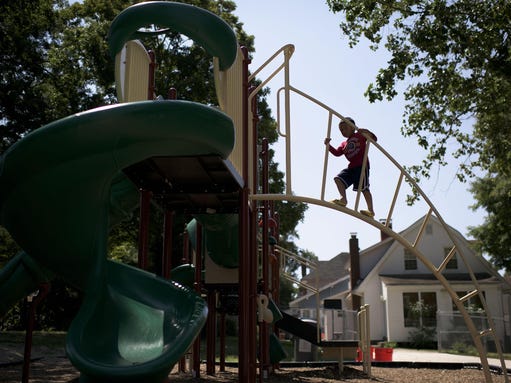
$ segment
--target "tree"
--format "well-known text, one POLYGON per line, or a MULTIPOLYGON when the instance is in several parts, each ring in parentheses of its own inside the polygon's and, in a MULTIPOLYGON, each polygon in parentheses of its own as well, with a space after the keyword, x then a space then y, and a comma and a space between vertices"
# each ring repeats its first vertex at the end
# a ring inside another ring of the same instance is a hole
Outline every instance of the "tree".
POLYGON ((52 43, 50 38, 60 27, 60 21, 58 15, 58 10, 62 3, 49 0, 42 0, 35 3, 26 1, 10 2, 1 2, 0 7, 0 13, 2 14, 0 46, 0 85, 0 126, 2 133, 0 143, 0 153, 24 135, 52 119, 49 112, 51 108, 45 95, 45 82, 49 80, 51 76, 46 69, 47 54, 52 43))
POLYGON ((494 176, 489 176, 475 180, 472 185, 471 190, 477 202, 473 208, 484 208, 487 213, 484 224, 477 227, 471 227, 469 233, 476 239, 475 246, 480 252, 488 254, 493 265, 498 269, 505 269, 511 272, 511 261, 509 253, 511 238, 509 217, 502 212, 510 211, 511 207, 511 182, 510 178, 494 176))
MULTIPOLYGON (((370 102, 386 99, 391 100, 397 95, 401 84, 405 83, 404 96, 406 101, 402 130, 403 135, 416 137, 418 143, 427 153, 421 165, 414 165, 408 169, 417 179, 428 178, 433 164, 444 166, 451 155, 458 163, 457 178, 463 182, 475 176, 475 170, 479 169, 485 176, 474 183, 475 198, 479 200, 477 206, 487 208, 488 200, 479 192, 487 179, 508 178, 511 170, 509 156, 511 130, 509 104, 511 89, 511 3, 506 0, 491 0, 482 2, 477 0, 405 0, 397 2, 382 1, 326 0, 332 12, 342 12, 345 18, 340 24, 341 30, 349 39, 350 46, 356 45, 362 36, 369 40, 374 51, 383 44, 391 55, 386 68, 380 69, 374 82, 368 85, 366 96, 370 102)), ((509 228, 511 220, 504 209, 489 211, 488 221, 471 232, 480 242, 480 248, 488 252, 497 264, 511 269, 510 256, 511 238, 501 236, 502 228, 509 228), (497 248, 487 241, 495 237, 500 237, 500 244, 497 248)), ((500 193, 492 195, 501 207, 509 203, 509 195, 500 193)))

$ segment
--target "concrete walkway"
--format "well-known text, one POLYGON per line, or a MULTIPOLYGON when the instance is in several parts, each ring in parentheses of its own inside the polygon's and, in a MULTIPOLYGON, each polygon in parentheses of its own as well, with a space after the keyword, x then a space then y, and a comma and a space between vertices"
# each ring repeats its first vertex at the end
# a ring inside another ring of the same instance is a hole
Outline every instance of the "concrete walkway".
MULTIPOLYGON (((393 362, 423 362, 446 363, 480 363, 481 361, 478 356, 469 356, 452 354, 439 352, 432 350, 421 350, 398 348, 393 349, 393 362)), ((501 367, 500 359, 488 358, 489 365, 501 367)), ((511 368, 511 360, 506 360, 505 362, 507 370, 511 368)))

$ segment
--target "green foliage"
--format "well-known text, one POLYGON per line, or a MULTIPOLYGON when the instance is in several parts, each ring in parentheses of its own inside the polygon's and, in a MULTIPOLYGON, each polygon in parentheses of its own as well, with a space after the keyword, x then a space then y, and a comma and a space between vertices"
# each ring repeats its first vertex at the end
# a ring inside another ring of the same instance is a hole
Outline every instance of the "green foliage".
POLYGON ((0 12, 2 16, 0 46, 0 71, 2 75, 0 79, 0 128, 2 133, 0 141, 0 153, 26 133, 37 128, 52 119, 45 96, 44 83, 51 80, 51 76, 45 69, 47 53, 52 43, 50 37, 59 28, 60 22, 57 11, 59 3, 49 0, 42 0, 34 3, 26 1, 10 2, 5 1, 0 4, 0 12))
MULTIPOLYGON (((480 241, 479 248, 489 253, 496 265, 511 269, 509 251, 511 240, 505 229, 511 223, 505 208, 509 205, 509 195, 503 192, 499 181, 508 179, 511 171, 510 159, 511 115, 509 109, 509 100, 511 92, 511 3, 506 0, 405 0, 397 2, 381 1, 327 0, 330 10, 344 14, 340 27, 353 47, 363 37, 370 41, 373 50, 384 46, 391 55, 387 67, 380 69, 374 82, 367 87, 366 96, 372 102, 385 99, 392 100, 402 88, 406 102, 402 130, 403 135, 416 137, 418 145, 425 150, 426 156, 420 165, 412 165, 408 169, 416 179, 429 178, 433 165, 444 166, 449 161, 458 164, 457 178, 463 182, 474 177, 478 168, 485 175, 473 185, 478 207, 489 208, 487 221, 471 233, 480 241), (489 193, 488 182, 499 191, 488 199, 482 189, 489 193), (491 210, 492 205, 502 205, 502 210, 491 210)), ((416 193, 408 199, 412 203, 418 198, 416 193)))
POLYGON ((4 266, 10 258, 20 251, 20 249, 12 238, 7 231, 0 225, 0 268, 4 266))
POLYGON ((411 347, 418 349, 436 349, 436 329, 433 327, 419 327, 410 331, 409 336, 409 340, 411 347))
POLYGON ((436 348, 436 328, 433 326, 428 326, 429 322, 428 320, 434 313, 434 309, 432 306, 425 304, 423 300, 420 300, 409 305, 409 312, 415 323, 415 328, 409 332, 409 341, 411 346, 417 349, 432 349, 436 348))
MULTIPOLYGON (((68 328, 72 320, 76 315, 79 309, 81 302, 81 294, 77 291, 71 288, 58 279, 55 279, 51 284, 49 293, 46 297, 37 307, 36 313, 35 330, 51 331, 56 330, 64 330, 68 328)), ((21 331, 25 330, 29 311, 29 304, 26 300, 22 300, 12 307, 0 320, 0 331, 21 331)))
POLYGON ((469 355, 478 355, 477 349, 472 345, 467 344, 463 342, 456 342, 452 345, 452 349, 451 349, 447 351, 454 354, 469 355))
POLYGON ((25 329, 25 323, 26 313, 24 309, 24 302, 19 302, 11 308, 0 320, 0 331, 8 331, 6 330, 12 331, 16 330, 21 331, 25 329))
POLYGON ((511 242, 511 235, 510 231, 511 223, 511 218, 507 212, 511 211, 511 179, 494 175, 481 178, 472 183, 471 191, 478 202, 474 205, 474 208, 483 208, 487 213, 484 224, 478 227, 470 227, 469 232, 473 237, 479 239, 473 244, 479 252, 488 254, 493 265, 499 269, 511 270, 511 258, 509 254, 509 250, 511 242))
POLYGON ((279 307, 283 309, 289 308, 289 302, 296 298, 296 290, 292 283, 292 282, 285 278, 280 277, 280 289, 279 294, 280 292, 279 301, 279 307))

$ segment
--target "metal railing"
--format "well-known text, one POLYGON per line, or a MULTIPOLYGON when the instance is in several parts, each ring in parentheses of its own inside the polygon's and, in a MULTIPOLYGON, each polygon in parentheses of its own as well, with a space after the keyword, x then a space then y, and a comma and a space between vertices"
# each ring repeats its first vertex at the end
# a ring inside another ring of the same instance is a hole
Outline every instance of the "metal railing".
MULTIPOLYGON (((364 221, 378 229, 383 233, 397 241, 427 267, 449 294, 465 321, 481 359, 481 363, 486 382, 492 382, 491 374, 482 341, 486 337, 491 337, 495 340, 496 351, 500 357, 502 368, 505 373, 505 382, 509 383, 505 362, 495 330, 495 324, 492 319, 479 283, 471 266, 464 254, 458 238, 444 220, 431 201, 419 186, 415 179, 379 144, 366 135, 367 142, 390 163, 399 172, 393 197, 388 209, 385 221, 381 223, 358 212, 358 202, 360 198, 361 188, 357 191, 355 210, 325 201, 325 193, 326 177, 328 166, 328 148, 325 148, 325 153, 320 198, 293 195, 291 180, 291 128, 290 117, 291 113, 290 98, 291 91, 314 103, 328 112, 328 123, 326 129, 326 137, 330 137, 332 122, 335 116, 349 123, 341 114, 318 100, 292 86, 289 80, 289 60, 295 47, 287 45, 280 50, 263 65, 266 65, 280 53, 285 52, 284 63, 275 70, 268 79, 262 82, 250 95, 251 99, 281 70, 285 71, 284 85, 277 93, 277 126, 279 134, 285 139, 286 157, 286 194, 253 194, 249 196, 253 200, 270 200, 291 201, 315 204, 337 210, 364 221), (412 191, 427 204, 427 211, 416 238, 412 241, 393 231, 390 225, 395 210, 397 198, 403 187, 403 180, 410 186, 412 191), (449 253, 437 267, 419 249, 423 234, 432 215, 435 215, 451 241, 453 245, 449 253), (449 261, 456 253, 461 259, 469 275, 474 289, 463 297, 458 297, 454 289, 443 274, 444 269, 449 261), (477 329, 464 306, 464 302, 478 294, 488 321, 488 328, 481 331, 477 329), (285 131, 281 130, 281 118, 280 95, 283 90, 284 98, 285 131)), ((364 157, 364 163, 367 162, 368 149, 364 157)), ((252 77, 260 72, 258 69, 252 77)))

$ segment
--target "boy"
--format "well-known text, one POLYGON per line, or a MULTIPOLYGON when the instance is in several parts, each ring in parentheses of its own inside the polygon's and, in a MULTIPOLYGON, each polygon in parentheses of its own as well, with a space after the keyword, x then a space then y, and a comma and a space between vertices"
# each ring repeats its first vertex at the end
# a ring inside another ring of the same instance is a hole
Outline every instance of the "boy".
MULTIPOLYGON (((366 145, 366 139, 362 133, 367 134, 372 140, 377 141, 377 137, 373 133, 366 129, 357 129, 354 120, 349 117, 345 117, 339 124, 339 129, 342 135, 347 138, 337 149, 330 145, 331 138, 325 138, 324 142, 329 148, 329 152, 338 157, 345 155, 349 162, 348 167, 340 172, 334 179, 342 199, 336 199, 331 201, 341 206, 347 206, 346 189, 353 184, 353 190, 358 192, 358 187, 361 174, 363 161, 366 145)), ((362 183, 362 193, 366 201, 368 210, 360 210, 360 213, 370 217, 374 217, 374 213, 372 197, 369 187, 369 160, 367 160, 364 179, 362 183)))

